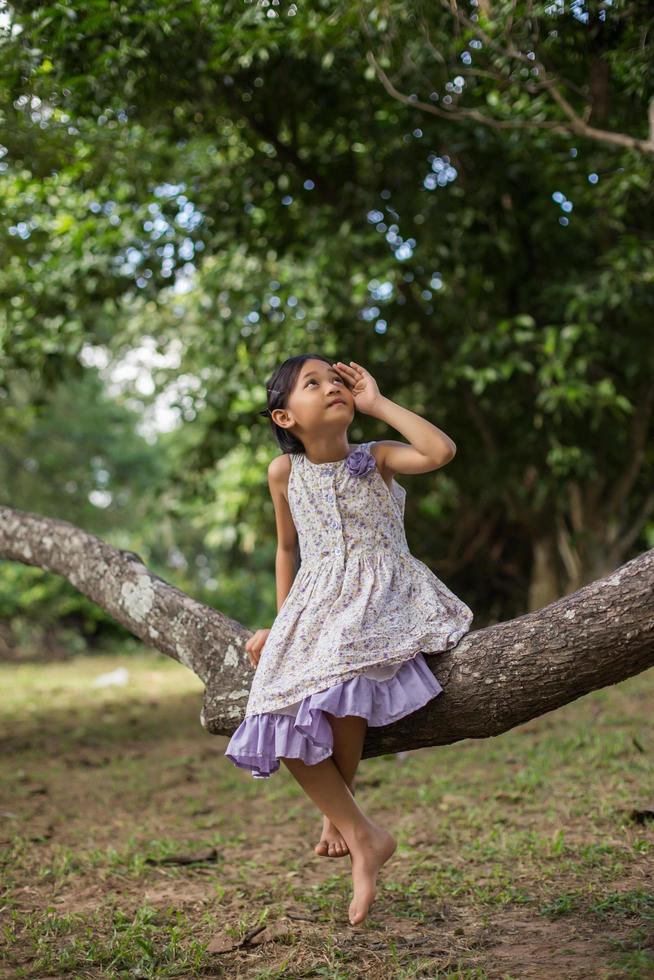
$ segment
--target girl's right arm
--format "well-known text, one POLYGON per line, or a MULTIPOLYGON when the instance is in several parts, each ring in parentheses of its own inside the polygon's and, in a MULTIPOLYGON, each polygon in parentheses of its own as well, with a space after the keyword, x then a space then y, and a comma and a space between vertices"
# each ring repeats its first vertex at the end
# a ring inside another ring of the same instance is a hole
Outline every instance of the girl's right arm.
POLYGON ((298 570, 298 534, 291 513, 287 497, 288 481, 290 473, 291 462, 288 454, 284 454, 273 459, 268 468, 268 481, 275 512, 277 535, 277 547, 275 564, 277 605, 278 612, 290 590, 298 570))
MULTIPOLYGON (((268 481, 275 512, 277 535, 277 548, 275 565, 277 610, 279 611, 290 590, 298 570, 298 537, 288 503, 287 492, 291 463, 288 453, 274 458, 268 468, 268 481)), ((258 665, 262 650, 269 633, 270 629, 261 629, 256 631, 246 644, 246 650, 254 667, 258 665)))

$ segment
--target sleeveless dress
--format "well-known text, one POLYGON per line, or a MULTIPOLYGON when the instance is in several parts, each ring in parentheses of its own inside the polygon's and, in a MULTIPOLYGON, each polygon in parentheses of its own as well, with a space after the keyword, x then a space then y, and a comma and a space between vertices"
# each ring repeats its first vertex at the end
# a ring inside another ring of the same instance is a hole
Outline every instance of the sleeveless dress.
POLYGON ((333 732, 324 711, 339 717, 350 715, 365 717, 369 726, 384 726, 415 711, 444 690, 421 654, 451 650, 469 630, 474 612, 445 586, 426 565, 410 553, 404 529, 405 489, 393 479, 389 490, 367 442, 353 450, 341 461, 315 464, 302 453, 292 454, 287 497, 298 536, 301 565, 274 621, 255 671, 243 720, 231 738, 224 755, 239 767, 251 770, 253 778, 267 778, 279 769, 281 757, 297 758, 314 765, 332 754, 333 732))

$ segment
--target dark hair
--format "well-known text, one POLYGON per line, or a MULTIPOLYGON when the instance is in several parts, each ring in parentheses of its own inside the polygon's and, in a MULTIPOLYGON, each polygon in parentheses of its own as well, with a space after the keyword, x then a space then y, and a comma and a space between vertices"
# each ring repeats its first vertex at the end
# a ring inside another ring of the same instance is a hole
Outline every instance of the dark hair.
POLYGON ((294 454, 306 452, 303 443, 287 429, 278 426, 271 417, 271 412, 277 409, 286 407, 288 399, 303 365, 307 360, 314 359, 322 360, 331 367, 333 362, 326 356, 316 353, 307 353, 288 358, 279 366, 266 383, 268 408, 258 414, 270 417, 273 434, 283 452, 294 454))

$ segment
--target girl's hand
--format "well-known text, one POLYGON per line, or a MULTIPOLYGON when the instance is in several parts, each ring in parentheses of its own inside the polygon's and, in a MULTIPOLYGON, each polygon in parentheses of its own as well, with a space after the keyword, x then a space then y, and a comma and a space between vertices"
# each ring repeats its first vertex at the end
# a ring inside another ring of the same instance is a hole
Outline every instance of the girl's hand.
POLYGON ((372 414, 376 405, 382 396, 375 380, 367 370, 354 362, 350 362, 349 366, 341 362, 335 362, 332 366, 344 375, 345 379, 349 386, 355 401, 355 407, 360 411, 366 414, 372 414))
POLYGON ((261 656, 262 650, 270 632, 270 629, 258 629, 249 639, 245 646, 247 652, 252 666, 256 669, 261 656))

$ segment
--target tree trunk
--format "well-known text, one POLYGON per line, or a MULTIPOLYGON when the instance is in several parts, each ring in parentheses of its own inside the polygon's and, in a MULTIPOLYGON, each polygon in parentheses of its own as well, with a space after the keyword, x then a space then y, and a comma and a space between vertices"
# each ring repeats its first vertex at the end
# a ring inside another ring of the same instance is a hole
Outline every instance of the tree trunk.
MULTIPOLYGON (((506 622, 468 633, 452 651, 425 656, 445 691, 416 713, 382 728, 368 728, 363 757, 498 735, 531 719, 562 706, 594 690, 617 683, 654 665, 654 548, 598 580, 535 611, 506 622)), ((200 722, 210 734, 230 736, 242 719, 253 671, 244 648, 250 632, 238 622, 197 601, 148 571, 137 554, 115 548, 70 523, 0 506, 0 558, 22 562, 59 574, 136 636, 190 669, 206 684, 200 722)))
POLYGON ((556 551, 551 535, 537 536, 533 542, 532 552, 533 558, 528 595, 528 611, 538 610, 552 601, 560 594, 559 585, 559 576, 556 561, 556 551))

